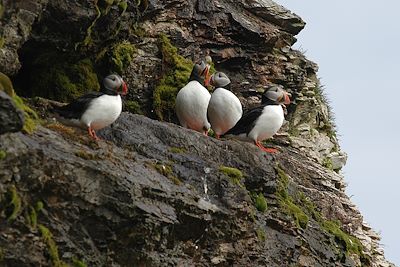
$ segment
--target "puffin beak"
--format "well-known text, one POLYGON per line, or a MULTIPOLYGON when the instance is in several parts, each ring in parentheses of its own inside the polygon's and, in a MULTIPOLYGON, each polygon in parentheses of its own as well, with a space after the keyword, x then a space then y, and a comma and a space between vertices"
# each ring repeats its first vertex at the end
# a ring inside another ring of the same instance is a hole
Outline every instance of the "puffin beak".
POLYGON ((210 86, 209 85, 213 86, 214 85, 213 76, 214 75, 211 75, 207 77, 206 78, 204 81, 205 88, 206 87, 210 86))
POLYGON ((286 93, 284 93, 284 103, 285 105, 289 105, 290 103, 290 99, 288 94, 286 93))
POLYGON ((124 81, 122 85, 122 90, 121 94, 124 95, 126 95, 128 93, 128 89, 126 84, 124 81))

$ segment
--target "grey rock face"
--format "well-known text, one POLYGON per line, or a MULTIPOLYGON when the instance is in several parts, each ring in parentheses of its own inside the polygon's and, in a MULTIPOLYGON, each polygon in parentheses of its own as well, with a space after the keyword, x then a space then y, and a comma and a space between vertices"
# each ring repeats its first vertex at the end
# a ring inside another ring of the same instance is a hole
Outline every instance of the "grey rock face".
MULTIPOLYGON (((37 213, 37 224, 49 228, 59 251, 59 261, 72 263, 72 258, 80 259, 92 266, 128 266, 132 263, 145 266, 210 266, 216 264, 223 266, 288 266, 301 262, 306 266, 359 266, 360 259, 357 255, 344 253, 342 244, 313 217, 297 199, 300 195, 312 202, 326 219, 339 219, 348 233, 359 236, 370 248, 364 248, 366 254, 376 250, 377 242, 370 230, 364 226, 361 215, 342 190, 336 189, 334 181, 344 178, 304 156, 299 150, 279 145, 279 154, 273 155, 264 153, 252 144, 233 140, 223 141, 205 137, 196 132, 171 124, 154 121, 145 117, 123 113, 114 125, 98 133, 106 140, 95 144, 86 137, 86 133, 51 124, 44 128, 40 127, 33 135, 7 134, 0 139, 0 147, 8 156, 0 162, 0 194, 7 196, 14 186, 21 204, 14 220, 1 226, 0 244, 3 249, 5 265, 45 265, 55 259, 46 257, 48 248, 40 232, 23 214, 30 211, 40 199, 45 207, 37 213), (281 205, 278 196, 282 186, 282 178, 276 168, 284 171, 287 181, 287 194, 291 195, 296 206, 309 215, 307 226, 300 227, 291 213, 281 205), (264 212, 257 211, 253 195, 262 191, 269 208, 264 212), (221 165, 236 168, 242 172, 243 178, 232 178, 220 170, 221 165), (27 246, 34 249, 24 250, 27 246)), ((6 219, 11 213, 12 209, 1 214, 2 219, 6 219)))
POLYGON ((21 130, 24 124, 24 117, 22 111, 18 109, 15 105, 13 100, 6 93, 2 91, 0 91, 0 134, 3 134, 9 132, 16 132, 21 130))

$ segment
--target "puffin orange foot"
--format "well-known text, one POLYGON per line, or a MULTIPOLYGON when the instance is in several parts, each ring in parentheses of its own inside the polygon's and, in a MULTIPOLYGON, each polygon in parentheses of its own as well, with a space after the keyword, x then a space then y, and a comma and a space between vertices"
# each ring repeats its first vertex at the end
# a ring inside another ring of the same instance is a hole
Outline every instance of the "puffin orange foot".
POLYGON ((267 148, 263 146, 260 142, 257 141, 255 142, 256 146, 257 146, 262 150, 269 153, 274 153, 278 152, 278 150, 274 148, 267 148))
POLYGON ((101 139, 96 135, 96 132, 90 127, 88 127, 88 132, 89 134, 93 139, 97 141, 101 139))

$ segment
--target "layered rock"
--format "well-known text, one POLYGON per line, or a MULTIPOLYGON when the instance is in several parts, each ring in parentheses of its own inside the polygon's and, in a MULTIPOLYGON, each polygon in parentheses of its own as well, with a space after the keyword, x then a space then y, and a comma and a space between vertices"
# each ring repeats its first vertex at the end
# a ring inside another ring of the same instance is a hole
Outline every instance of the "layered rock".
POLYGON ((235 141, 220 141, 174 125, 151 120, 142 116, 123 114, 116 124, 100 133, 107 141, 95 143, 68 128, 52 123, 30 135, 14 134, 3 135, 0 146, 8 155, 0 162, 1 192, 7 208, 2 214, 4 220, 8 217, 8 224, 3 225, 1 241, 5 263, 9 265, 45 265, 49 262, 73 262, 75 258, 92 266, 129 266, 133 263, 139 266, 232 266, 288 266, 295 264, 308 266, 378 266, 375 257, 376 244, 362 222, 362 216, 343 191, 336 188, 343 177, 311 160, 298 150, 290 147, 284 140, 277 146, 280 152, 276 155, 265 154, 252 144, 235 141), (326 226, 338 219, 348 233, 355 234, 370 245, 357 253, 347 243, 350 236, 338 234, 326 226), (52 238, 58 246, 58 259, 50 254, 48 242, 43 237, 42 226, 51 229, 52 238), (266 210, 260 209, 255 196, 262 194, 267 204, 266 210), (33 221, 31 213, 39 201, 45 204, 33 221), (10 197, 13 191, 20 201, 17 210, 10 197), (221 166, 235 168, 242 176, 223 170, 221 166), (32 247, 28 252, 22 248, 32 247), (9 219, 15 213, 14 220, 9 219))

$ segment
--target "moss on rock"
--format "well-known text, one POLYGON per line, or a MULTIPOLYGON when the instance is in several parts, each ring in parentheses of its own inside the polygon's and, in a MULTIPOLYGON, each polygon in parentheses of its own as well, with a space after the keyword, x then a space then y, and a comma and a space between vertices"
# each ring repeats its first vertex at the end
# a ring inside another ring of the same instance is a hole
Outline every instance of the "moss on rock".
POLYGON ((131 113, 138 114, 143 114, 143 112, 140 105, 137 101, 131 100, 127 100, 125 101, 124 102, 124 109, 129 112, 131 113))
POLYGON ((15 96, 14 95, 14 91, 12 83, 8 76, 1 72, 0 73, 0 90, 5 92, 6 93, 11 97, 15 96))
POLYGON ((295 223, 297 227, 306 228, 309 220, 309 218, 300 206, 298 206, 292 196, 290 196, 288 192, 289 178, 287 174, 283 170, 283 169, 278 166, 275 168, 277 172, 279 177, 277 190, 276 194, 278 201, 280 207, 282 208, 283 212, 289 215, 293 218, 295 223))
POLYGON ((21 212, 22 202, 20 197, 15 186, 13 185, 9 188, 7 196, 8 201, 7 206, 7 210, 9 210, 9 214, 7 218, 8 221, 11 222, 15 220, 20 213, 21 212))
POLYGON ((24 114, 24 125, 22 131, 26 133, 32 133, 36 127, 37 122, 39 118, 35 111, 25 104, 22 98, 15 94, 12 82, 11 81, 8 76, 0 72, 0 90, 1 90, 8 94, 13 100, 18 109, 22 110, 24 114))
POLYGON ((24 114, 24 125, 22 131, 25 133, 32 134, 35 129, 39 118, 36 112, 24 103, 24 101, 18 95, 14 94, 13 98, 14 102, 18 108, 22 110, 24 114))
POLYGON ((58 248, 53 238, 53 236, 51 232, 48 228, 43 225, 39 224, 38 227, 43 239, 47 245, 48 251, 49 256, 52 264, 52 266, 59 267, 67 267, 68 265, 60 259, 59 255, 58 248))
POLYGON ((257 210, 261 212, 265 212, 267 209, 267 202, 263 194, 261 193, 258 194, 254 193, 252 197, 254 202, 254 204, 257 210))
POLYGON ((136 47, 128 41, 123 41, 121 42, 116 44, 112 47, 111 52, 112 50, 111 55, 112 69, 116 72, 120 74, 122 74, 126 68, 127 68, 134 57, 137 51, 136 47))
POLYGON ((172 45, 169 39, 165 34, 161 34, 159 38, 159 43, 161 54, 162 52, 163 75, 153 93, 153 106, 158 119, 171 121, 171 117, 174 115, 175 102, 176 96, 178 92, 188 81, 193 66, 193 62, 179 55, 176 47, 172 45))
POLYGON ((177 177, 173 174, 172 166, 168 164, 158 163, 154 164, 151 164, 151 168, 152 167, 158 171, 158 172, 166 177, 171 180, 174 184, 179 185, 183 184, 182 183, 182 181, 177 177))
POLYGON ((244 186, 241 182, 242 178, 243 178, 243 174, 239 169, 225 166, 220 165, 222 166, 219 167, 219 171, 229 177, 231 182, 236 185, 240 186, 240 187, 244 188, 244 186))
POLYGON ((60 54, 56 51, 46 51, 38 56, 32 65, 32 72, 30 73, 31 87, 31 92, 32 96, 40 96, 60 101, 67 102, 89 91, 98 91, 100 87, 94 67, 90 59, 75 59, 72 55, 60 54))

